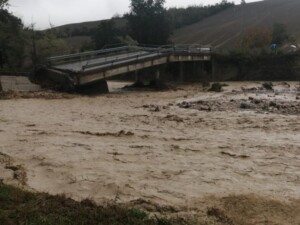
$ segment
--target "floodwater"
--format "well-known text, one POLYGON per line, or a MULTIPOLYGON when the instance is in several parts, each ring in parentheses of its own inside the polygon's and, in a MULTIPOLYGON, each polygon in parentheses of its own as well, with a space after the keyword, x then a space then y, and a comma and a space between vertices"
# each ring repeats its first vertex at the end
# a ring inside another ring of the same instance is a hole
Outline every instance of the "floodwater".
MULTIPOLYGON (((147 90, 126 91, 119 89, 125 83, 117 82, 110 82, 112 93, 93 97, 74 96, 70 98, 46 99, 29 99, 15 98, 0 101, 0 179, 7 183, 22 185, 31 190, 53 194, 64 194, 77 200, 89 198, 100 204, 118 200, 121 204, 140 199, 156 204, 176 207, 177 211, 199 210, 212 203, 206 199, 222 199, 227 196, 262 196, 268 199, 283 201, 295 201, 300 199, 300 102, 299 98, 300 86, 298 82, 274 83, 274 91, 261 89, 262 82, 232 82, 222 88, 226 91, 218 93, 205 91, 200 84, 184 85, 168 91, 158 92, 147 90), (249 104, 249 107, 240 107, 241 104, 249 104)), ((300 215, 299 207, 293 215, 300 215)))

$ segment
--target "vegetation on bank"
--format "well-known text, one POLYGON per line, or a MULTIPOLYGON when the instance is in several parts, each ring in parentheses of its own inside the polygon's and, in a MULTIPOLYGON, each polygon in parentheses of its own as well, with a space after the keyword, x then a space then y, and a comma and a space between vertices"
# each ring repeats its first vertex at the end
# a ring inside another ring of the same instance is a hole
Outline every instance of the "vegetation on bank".
POLYGON ((37 194, 28 192, 0 183, 0 224, 7 225, 23 224, 30 225, 104 225, 198 225, 206 225, 206 222, 200 223, 193 221, 188 221, 184 219, 168 219, 161 216, 150 215, 149 213, 140 209, 121 206, 115 203, 106 207, 98 206, 89 200, 78 202, 63 196, 52 196, 43 193, 37 194))
POLYGON ((264 27, 255 26, 248 29, 244 31, 242 37, 241 35, 239 50, 242 50, 249 53, 257 51, 265 51, 270 50, 273 44, 274 46, 273 50, 275 53, 278 49, 282 48, 285 43, 292 43, 296 42, 293 37, 290 37, 287 32, 286 26, 284 24, 278 23, 274 23, 272 29, 271 29, 264 27))
POLYGON ((299 70, 300 62, 300 52, 294 52, 286 53, 281 51, 277 52, 262 49, 262 50, 251 51, 247 51, 235 50, 220 54, 216 53, 213 56, 215 62, 215 66, 221 68, 232 68, 237 74, 234 80, 280 80, 284 81, 291 80, 299 80, 300 76, 299 70))
POLYGON ((299 80, 300 75, 299 71, 300 61, 300 53, 295 44, 292 44, 296 42, 293 37, 289 36, 285 24, 274 23, 272 29, 264 27, 252 27, 244 31, 240 39, 240 42, 237 48, 228 50, 214 51, 213 59, 222 68, 234 68, 238 75, 233 79, 240 80, 299 80))
POLYGON ((0 69, 3 69, 4 67, 8 67, 12 68, 21 66, 23 61, 22 54, 23 56, 26 42, 26 35, 23 29, 23 25, 21 20, 10 13, 9 13, 7 9, 8 5, 8 0, 0 0, 0 69))

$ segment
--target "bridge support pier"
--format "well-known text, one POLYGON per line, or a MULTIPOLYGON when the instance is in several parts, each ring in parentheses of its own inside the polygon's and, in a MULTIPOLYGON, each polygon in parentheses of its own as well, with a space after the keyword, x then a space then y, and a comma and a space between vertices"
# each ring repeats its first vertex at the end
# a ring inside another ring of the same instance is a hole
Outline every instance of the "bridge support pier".
POLYGON ((136 83, 142 84, 143 82, 143 78, 142 80, 143 75, 140 71, 136 70, 135 73, 135 83, 136 83))
POLYGON ((141 81, 141 77, 139 76, 139 72, 137 70, 134 72, 135 76, 135 81, 136 83, 141 81))
POLYGON ((135 73, 135 80, 134 84, 138 86, 142 85, 143 86, 142 74, 138 72, 140 71, 136 70, 135 73))
POLYGON ((184 80, 184 73, 185 69, 184 62, 180 62, 179 65, 179 78, 180 82, 183 82, 184 80))
POLYGON ((76 92, 81 93, 79 94, 93 95, 107 93, 109 93, 109 90, 108 85, 106 80, 100 80, 96 82, 95 82, 85 85, 77 87, 76 88, 76 92))
POLYGON ((159 80, 160 78, 160 70, 158 68, 156 71, 156 80, 159 80))

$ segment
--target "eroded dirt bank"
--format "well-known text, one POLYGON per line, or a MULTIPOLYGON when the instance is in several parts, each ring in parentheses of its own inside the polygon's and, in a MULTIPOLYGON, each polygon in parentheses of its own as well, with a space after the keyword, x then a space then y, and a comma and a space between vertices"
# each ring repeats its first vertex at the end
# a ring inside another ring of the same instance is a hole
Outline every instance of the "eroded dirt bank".
MULTIPOLYGON (((21 179, 28 189, 56 194, 64 193, 75 199, 91 198, 100 204, 113 201, 121 203, 142 205, 150 211, 164 211, 171 214, 194 214, 213 217, 224 224, 247 224, 240 218, 248 218, 249 224, 262 224, 266 220, 271 224, 300 224, 300 205, 300 179, 299 168, 300 156, 299 83, 295 82, 281 83, 274 83, 273 90, 262 89, 262 83, 229 83, 221 93, 203 91, 201 85, 191 85, 180 87, 177 91, 157 92, 128 92, 122 91, 96 97, 74 97, 70 99, 13 99, 0 101, 0 161, 2 174, 0 178, 9 184, 19 179, 17 174, 22 174, 21 179)), ((111 83, 115 89, 120 83, 111 83)))

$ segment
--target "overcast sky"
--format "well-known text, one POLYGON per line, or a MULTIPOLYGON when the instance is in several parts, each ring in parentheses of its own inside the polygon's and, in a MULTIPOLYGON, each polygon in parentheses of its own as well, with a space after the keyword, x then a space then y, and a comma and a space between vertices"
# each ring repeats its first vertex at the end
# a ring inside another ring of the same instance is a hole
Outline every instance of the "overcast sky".
MULTIPOLYGON (((36 28, 41 29, 48 28, 50 23, 56 26, 71 23, 90 21, 110 18, 116 14, 122 14, 129 11, 129 6, 130 0, 10 0, 10 10, 24 21, 25 25, 31 24, 32 22, 36 24, 36 28)), ((220 0, 166 0, 166 7, 179 6, 183 6, 205 4, 214 4, 222 1, 220 0)), ((246 2, 253 2, 258 0, 246 0, 246 2)), ((241 0, 235 0, 238 5, 241 0)))

